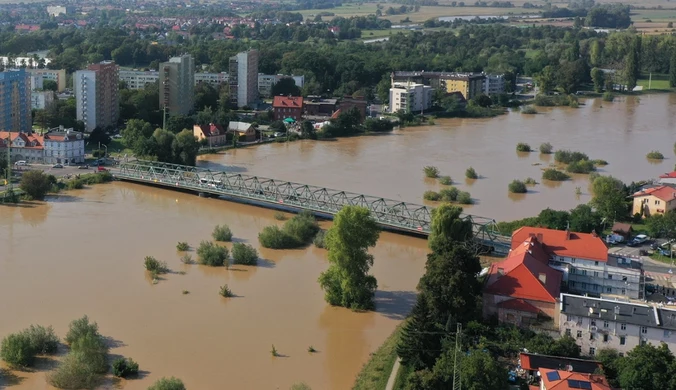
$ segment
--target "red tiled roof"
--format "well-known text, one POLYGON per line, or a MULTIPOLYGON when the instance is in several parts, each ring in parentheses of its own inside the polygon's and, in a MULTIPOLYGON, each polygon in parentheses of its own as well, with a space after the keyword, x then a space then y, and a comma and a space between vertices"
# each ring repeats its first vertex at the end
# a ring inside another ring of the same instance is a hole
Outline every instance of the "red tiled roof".
POLYGON ((299 108, 299 109, 303 107, 303 99, 304 98, 300 97, 275 96, 273 102, 273 107, 276 108, 299 108))
POLYGON ((31 133, 30 135, 26 133, 14 132, 8 132, 0 131, 0 138, 2 147, 6 147, 6 141, 9 135, 13 147, 18 147, 14 144, 19 138, 23 140, 26 145, 25 148, 28 149, 44 149, 44 137, 31 133), (33 141, 37 144, 34 146, 30 146, 33 141))
POLYGON ((343 110, 339 109, 337 110, 332 114, 330 118, 333 119, 337 119, 342 112, 342 111, 343 110))
POLYGON ((538 308, 527 302, 521 299, 512 299, 500 302, 497 306, 500 308, 519 311, 535 313, 539 313, 540 311, 538 308))
POLYGON ((492 264, 489 270, 486 286, 484 291, 490 294, 508 296, 514 298, 553 303, 559 297, 562 272, 552 268, 548 264, 548 257, 542 249, 540 244, 535 238, 529 237, 526 241, 512 250, 507 258, 501 262, 492 264), (545 279, 544 283, 539 280, 541 274, 545 279))
POLYGON ((601 238, 594 234, 572 232, 543 228, 527 227, 523 227, 513 232, 511 244, 512 249, 523 243, 529 237, 536 237, 539 242, 543 244, 543 249, 548 253, 553 255, 565 257, 587 259, 606 262, 608 257, 606 245, 601 238))
POLYGON ((676 171, 673 171, 659 176, 659 178, 676 178, 676 171))
POLYGON ((676 199, 676 191, 673 187, 667 186, 659 186, 657 187, 648 188, 633 194, 632 197, 636 197, 647 196, 651 195, 656 197, 666 202, 672 201, 672 200, 676 199))
POLYGON ((547 369, 539 369, 540 377, 544 384, 544 387, 548 390, 577 390, 583 388, 574 383, 584 382, 589 383, 589 387, 585 387, 588 389, 595 390, 612 390, 605 376, 603 375, 585 374, 572 371, 555 370, 547 369))

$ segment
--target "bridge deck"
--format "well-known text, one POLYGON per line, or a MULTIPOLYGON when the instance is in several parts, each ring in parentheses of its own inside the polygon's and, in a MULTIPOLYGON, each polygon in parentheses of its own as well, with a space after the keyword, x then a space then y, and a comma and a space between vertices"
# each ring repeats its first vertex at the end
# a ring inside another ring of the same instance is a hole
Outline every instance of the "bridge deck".
MULTIPOLYGON (((368 208, 377 222, 384 227, 424 235, 429 235, 431 218, 431 209, 426 206, 360 194, 268 178, 216 171, 201 168, 138 160, 133 162, 120 164, 119 169, 113 171, 114 176, 118 179, 210 194, 277 207, 281 206, 301 210, 333 216, 346 204, 368 208)), ((473 225, 475 241, 496 253, 507 254, 510 243, 510 237, 498 234, 494 220, 486 218, 463 214, 463 218, 470 220, 473 225)))

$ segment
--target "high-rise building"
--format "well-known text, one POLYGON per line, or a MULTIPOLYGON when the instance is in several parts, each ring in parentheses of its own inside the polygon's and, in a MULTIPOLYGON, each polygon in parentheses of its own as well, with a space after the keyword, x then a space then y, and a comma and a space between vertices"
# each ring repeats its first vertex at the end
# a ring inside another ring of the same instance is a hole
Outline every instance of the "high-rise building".
POLYGON ((172 57, 168 62, 160 63, 159 93, 160 105, 160 109, 166 108, 167 115, 187 115, 194 109, 194 85, 195 69, 194 60, 191 55, 183 55, 178 57, 172 57))
POLYGON ((258 50, 249 50, 245 52, 241 52, 229 59, 229 73, 230 95, 231 102, 238 107, 251 106, 255 104, 258 100, 259 95, 258 90, 258 50))
POLYGON ((29 76, 24 69, 19 69, 0 72, 0 131, 7 131, 28 133, 32 130, 31 105, 31 98, 30 81, 29 76))
POLYGON ((80 70, 75 72, 73 79, 76 102, 77 119, 83 121, 85 125, 85 131, 89 132, 93 131, 96 127, 103 128, 116 125, 119 117, 119 95, 118 76, 119 68, 113 61, 104 61, 96 64, 92 64, 85 70, 80 70))
POLYGON ((393 113, 400 111, 407 113, 418 113, 431 108, 433 100, 433 88, 427 85, 407 82, 405 83, 394 83, 390 91, 390 112, 393 113))

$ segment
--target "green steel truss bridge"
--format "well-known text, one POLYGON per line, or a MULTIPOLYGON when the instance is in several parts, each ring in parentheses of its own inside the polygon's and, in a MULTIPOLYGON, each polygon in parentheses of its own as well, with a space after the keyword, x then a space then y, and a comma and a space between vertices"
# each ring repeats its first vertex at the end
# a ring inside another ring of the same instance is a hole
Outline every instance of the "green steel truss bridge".
MULTIPOLYGON (((421 205, 303 184, 261 177, 217 171, 196 167, 139 160, 120 164, 118 168, 112 170, 113 175, 120 180, 142 183, 224 197, 232 200, 255 204, 266 207, 281 209, 308 210, 319 215, 334 216, 343 206, 350 205, 366 207, 378 223, 385 229, 426 236, 430 233, 431 208, 421 205)), ((510 237, 499 234, 495 221, 491 219, 464 214, 463 218, 472 221, 477 252, 507 254, 510 246, 510 237)))

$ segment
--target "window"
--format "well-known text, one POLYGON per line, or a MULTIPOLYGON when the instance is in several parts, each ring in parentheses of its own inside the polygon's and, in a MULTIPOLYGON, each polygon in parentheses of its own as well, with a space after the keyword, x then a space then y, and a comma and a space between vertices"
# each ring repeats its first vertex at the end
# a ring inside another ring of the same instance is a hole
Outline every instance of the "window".
POLYGON ((608 334, 604 334, 603 337, 603 342, 608 342, 609 338, 608 334))
POLYGON ((608 274, 608 279, 611 280, 612 280, 612 274, 608 274))
POLYGON ((571 268, 569 272, 571 273, 569 274, 574 274, 576 273, 576 269, 575 268, 571 268))
POLYGON ((589 355, 592 356, 596 355, 595 354, 595 349, 594 347, 590 347, 589 351, 589 355))
POLYGON ((625 345, 626 343, 626 337, 624 336, 620 336, 620 345, 625 345))
POLYGON ((577 259, 573 258, 571 259, 571 263, 575 263, 575 260, 577 259))
POLYGON ((593 341, 595 339, 595 335, 594 333, 590 333, 589 338, 589 340, 593 341))
POLYGON ((604 325, 603 326, 604 328, 608 328, 609 327, 609 323, 608 321, 604 321, 604 325))
POLYGON ((627 281, 628 280, 626 276, 623 276, 622 279, 622 281, 627 281))
POLYGON ((612 293, 612 289, 611 287, 607 287, 606 290, 607 293, 612 293))
POLYGON ((621 294, 624 295, 626 294, 626 291, 623 287, 621 290, 621 294))
POLYGON ((596 271, 594 271, 594 277, 598 277, 599 275, 600 274, 596 271))
POLYGON ((565 331, 565 335, 567 336, 571 336, 571 330, 570 328, 566 328, 565 331))
POLYGON ((582 270, 581 273, 584 277, 585 276, 587 275, 587 270, 582 270))
POLYGON ((569 281, 569 285, 570 287, 574 287, 575 286, 575 282, 573 281, 569 281))
POLYGON ((596 322, 593 318, 591 321, 591 326, 596 326, 596 322))
POLYGON ((598 266, 599 264, 599 262, 597 261, 595 261, 595 266, 598 266))
POLYGON ((578 330, 576 336, 577 338, 581 338, 582 336, 582 331, 580 330, 578 330))
POLYGON ((567 315, 566 321, 574 321, 574 317, 570 315, 567 315))
POLYGON ((647 334, 647 327, 643 326, 641 328, 641 333, 643 334, 647 334))
POLYGON ((626 330, 626 323, 622 323, 621 326, 621 330, 626 330))

